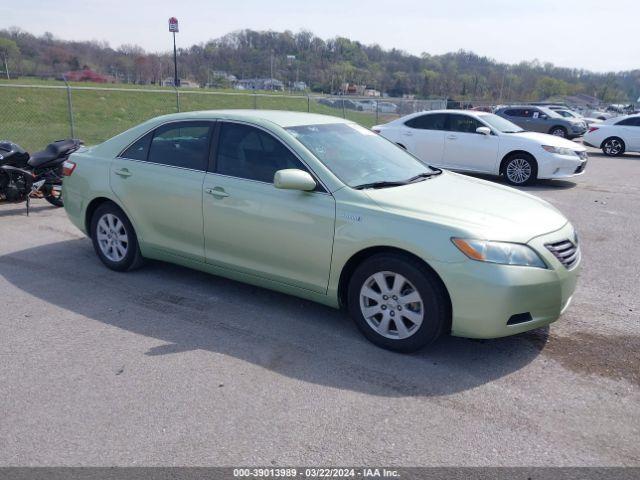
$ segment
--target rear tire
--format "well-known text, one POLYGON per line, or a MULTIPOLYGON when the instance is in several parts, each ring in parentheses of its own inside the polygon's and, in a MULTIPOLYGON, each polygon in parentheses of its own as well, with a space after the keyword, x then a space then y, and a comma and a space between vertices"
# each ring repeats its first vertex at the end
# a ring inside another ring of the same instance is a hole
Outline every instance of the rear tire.
POLYGON ((537 163, 532 155, 525 153, 514 153, 505 159, 502 172, 508 184, 515 186, 523 186, 533 184, 537 179, 537 163))
POLYGON ((94 248, 101 261, 109 268, 116 271, 129 271, 140 267, 144 262, 142 257, 134 228, 124 212, 115 204, 111 202, 105 202, 98 206, 92 217, 90 230, 94 248))
POLYGON ((602 142, 601 147, 602 150, 605 155, 613 157, 623 155, 625 152, 626 146, 623 140, 618 137, 609 137, 602 142))
POLYGON ((381 253, 368 258, 356 268, 349 282, 348 289, 348 311, 359 329, 369 341, 382 348, 405 353, 416 351, 432 343, 440 336, 448 322, 449 309, 448 297, 442 284, 433 272, 416 259, 396 253, 381 253))
POLYGON ((567 138, 568 134, 566 129, 565 128, 560 126, 555 126, 557 127, 552 127, 549 132, 552 135, 564 138, 567 138))

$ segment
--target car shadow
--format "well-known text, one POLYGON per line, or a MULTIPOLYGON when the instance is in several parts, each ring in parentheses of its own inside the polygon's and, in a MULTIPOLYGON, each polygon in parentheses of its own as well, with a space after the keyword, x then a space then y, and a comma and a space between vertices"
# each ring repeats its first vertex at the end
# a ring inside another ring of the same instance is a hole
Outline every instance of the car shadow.
POLYGON ((545 347, 548 337, 548 328, 506 338, 481 341, 445 336, 423 351, 409 355, 398 354, 378 348, 365 340, 345 313, 312 302, 162 262, 148 262, 140 271, 119 273, 108 270, 99 262, 88 239, 78 239, 40 246, 0 256, 0 269, 5 279, 17 288, 40 300, 85 317, 84 321, 96 321, 156 340, 158 344, 150 348, 142 347, 139 354, 149 356, 178 355, 182 352, 200 350, 224 354, 301 381, 382 396, 440 396, 471 389, 518 371, 535 359, 545 347))

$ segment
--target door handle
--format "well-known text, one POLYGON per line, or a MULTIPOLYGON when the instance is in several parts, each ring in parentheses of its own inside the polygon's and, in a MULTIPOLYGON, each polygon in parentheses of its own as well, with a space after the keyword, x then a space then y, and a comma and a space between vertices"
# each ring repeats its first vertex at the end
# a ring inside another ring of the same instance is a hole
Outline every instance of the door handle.
POLYGON ((114 173, 119 176, 125 178, 131 176, 132 174, 127 168, 123 168, 119 170, 115 170, 114 173))
POLYGON ((458 137, 455 135, 449 135, 448 134, 447 139, 452 140, 456 140, 458 137))
POLYGON ((222 198, 229 197, 229 194, 224 191, 225 190, 220 187, 217 187, 213 188, 206 188, 205 191, 206 193, 218 198, 222 198))

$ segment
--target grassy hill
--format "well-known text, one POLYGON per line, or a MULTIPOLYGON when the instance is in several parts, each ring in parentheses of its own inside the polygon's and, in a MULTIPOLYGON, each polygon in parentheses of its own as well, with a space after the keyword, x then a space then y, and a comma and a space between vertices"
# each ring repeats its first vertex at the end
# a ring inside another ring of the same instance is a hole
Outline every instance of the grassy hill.
MULTIPOLYGON (((170 87, 163 87, 109 84, 71 83, 71 98, 75 136, 90 144, 98 143, 143 121, 159 115, 176 112, 178 108, 175 90, 170 87)), ((39 150, 53 140, 71 136, 71 125, 69 116, 67 90, 61 81, 20 80, 14 81, 0 81, 0 106, 4 113, 0 126, 0 139, 8 139, 18 143, 29 151, 39 150)), ((313 97, 309 100, 304 96, 293 97, 281 93, 265 92, 240 92, 236 90, 180 89, 179 94, 180 111, 247 108, 305 111, 330 115, 342 116, 342 109, 319 104, 313 97)), ((350 110, 345 110, 346 117, 368 127, 376 123, 375 114, 350 110)))

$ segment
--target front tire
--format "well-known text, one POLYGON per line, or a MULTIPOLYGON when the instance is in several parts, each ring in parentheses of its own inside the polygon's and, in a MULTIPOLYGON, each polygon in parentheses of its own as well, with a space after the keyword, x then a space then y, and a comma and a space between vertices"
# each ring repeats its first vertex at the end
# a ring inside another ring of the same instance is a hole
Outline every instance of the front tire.
POLYGON ((523 153, 519 154, 514 154, 507 158, 504 164, 503 173, 508 184, 515 186, 522 186, 529 185, 535 182, 537 178, 537 164, 534 158, 528 154, 523 153))
POLYGON ((139 247, 136 234, 131 223, 125 214, 118 206, 111 202, 105 202, 98 207, 91 218, 91 236, 96 253, 102 262, 109 268, 116 271, 125 271, 132 270, 141 266, 143 259, 139 247))
POLYGON ((441 283, 434 273, 416 259, 398 254, 384 253, 372 256, 357 267, 350 280, 348 288, 348 310, 360 331, 373 343, 382 348, 405 353, 416 351, 430 344, 440 336, 447 321, 448 311, 448 298, 441 283))
POLYGON ((601 148, 603 152, 606 156, 610 156, 614 157, 623 155, 625 151, 626 147, 624 141, 618 137, 609 137, 602 143, 601 148))

